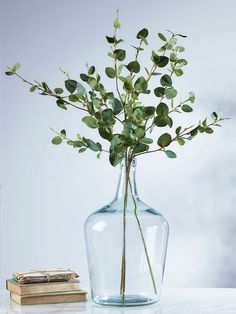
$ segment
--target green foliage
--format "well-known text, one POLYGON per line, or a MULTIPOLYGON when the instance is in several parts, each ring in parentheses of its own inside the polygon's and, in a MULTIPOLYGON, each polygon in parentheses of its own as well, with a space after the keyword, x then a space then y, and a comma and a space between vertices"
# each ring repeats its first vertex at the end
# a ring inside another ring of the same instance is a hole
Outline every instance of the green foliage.
POLYGON ((73 80, 66 80, 65 82, 65 86, 67 90, 71 93, 74 93, 75 89, 76 91, 77 85, 77 81, 73 80))
POLYGON ((174 152, 170 150, 166 150, 165 153, 168 158, 176 158, 177 156, 174 152))
POLYGON ((20 63, 15 63, 17 64, 14 64, 12 68, 8 67, 8 71, 5 72, 6 75, 9 76, 16 74, 17 71, 20 67, 20 63))
POLYGON ((186 104, 182 106, 182 110, 185 112, 192 112, 193 111, 192 107, 186 104))
POLYGON ((126 66, 129 71, 131 72, 138 73, 140 70, 140 65, 138 61, 132 61, 126 66))
POLYGON ((163 68, 164 67, 168 64, 169 60, 170 59, 166 56, 160 55, 162 56, 157 55, 154 51, 152 51, 152 55, 151 58, 155 65, 159 67, 159 68, 163 68))
POLYGON ((94 117, 90 116, 86 116, 82 118, 82 120, 88 127, 93 128, 97 128, 98 126, 97 121, 94 117))
POLYGON ((141 77, 140 77, 136 80, 134 84, 134 88, 138 91, 146 93, 145 92, 147 91, 148 85, 147 81, 146 80, 142 75, 141 77))
POLYGON ((57 136, 52 139, 52 143, 55 145, 58 145, 62 143, 62 138, 59 136, 57 136))
POLYGON ((58 107, 62 109, 67 110, 67 107, 64 101, 65 100, 59 99, 58 98, 56 102, 58 107))
POLYGON ((105 68, 105 72, 108 77, 111 78, 115 78, 116 76, 116 70, 110 67, 106 67, 108 68, 105 68))
MULTIPOLYGON (((63 93, 63 89, 61 88, 55 88, 54 91, 56 94, 62 94, 63 93)), ((36 88, 34 85, 33 87, 36 89, 36 88)))
POLYGON ((166 42, 167 40, 165 36, 161 33, 158 33, 158 36, 161 40, 166 42))
POLYGON ((136 156, 148 153, 161 151, 169 158, 176 158, 175 152, 165 148, 175 142, 182 146, 196 136, 203 133, 212 134, 215 127, 221 126, 220 122, 225 119, 219 117, 217 113, 213 112, 210 120, 205 119, 194 126, 175 125, 176 113, 189 114, 194 110, 195 94, 191 91, 185 101, 180 100, 175 85, 175 81, 184 75, 184 68, 188 63, 184 56, 184 48, 181 41, 187 36, 167 31, 171 34, 157 33, 162 45, 159 50, 152 51, 150 56, 152 63, 150 68, 145 67, 145 64, 140 64, 139 54, 144 52, 149 32, 146 28, 141 29, 137 34, 134 45, 135 53, 128 59, 126 51, 122 46, 123 40, 117 38, 117 33, 121 26, 118 18, 118 14, 113 23, 114 29, 113 35, 105 37, 109 47, 108 55, 112 63, 105 68, 105 73, 108 78, 113 79, 114 85, 113 91, 103 85, 102 78, 94 66, 87 66, 87 71, 79 75, 81 82, 71 79, 66 71, 60 70, 66 75, 65 88, 57 87, 51 89, 46 82, 39 83, 35 81, 29 82, 18 74, 20 64, 16 63, 13 67, 8 67, 5 74, 9 76, 16 76, 30 86, 30 92, 38 91, 40 95, 46 95, 54 98, 58 107, 64 110, 71 108, 79 109, 83 114, 82 122, 104 141, 107 146, 104 150, 101 143, 79 135, 74 139, 68 138, 65 129, 61 130, 52 140, 52 144, 59 145, 64 141, 80 153, 91 151, 96 153, 97 158, 101 158, 101 152, 109 153, 109 160, 112 166, 120 164, 124 159, 129 162, 136 156), (157 129, 158 138, 151 134, 153 129, 157 129), (151 94, 157 97, 145 98, 146 94, 151 94), (166 128, 163 134, 162 128, 166 128), (171 134, 167 133, 169 128, 171 134), (173 125, 175 132, 172 131, 173 125), (154 89, 150 90, 153 85, 154 89))
POLYGON ((120 100, 116 98, 114 98, 114 100, 112 104, 113 104, 113 111, 116 116, 118 114, 123 110, 123 106, 120 100))
POLYGON ((165 88, 161 87, 158 87, 154 89, 154 94, 158 97, 163 97, 165 93, 165 88))
POLYGON ((162 86, 172 86, 172 81, 171 77, 167 74, 165 74, 161 77, 160 82, 162 86))
POLYGON ((123 61, 125 59, 126 55, 126 51, 122 49, 117 49, 115 50, 114 51, 114 55, 116 58, 117 59, 120 61, 123 61))
POLYGON ((177 93, 177 90, 173 88, 169 88, 165 90, 165 97, 168 99, 174 99, 172 98, 176 97, 177 93))
POLYGON ((167 146, 171 143, 171 135, 167 133, 163 133, 165 134, 162 134, 159 138, 157 142, 158 145, 163 148, 167 146))
POLYGON ((147 29, 145 28, 143 28, 143 29, 139 31, 137 35, 137 39, 142 39, 147 38, 149 33, 147 29))

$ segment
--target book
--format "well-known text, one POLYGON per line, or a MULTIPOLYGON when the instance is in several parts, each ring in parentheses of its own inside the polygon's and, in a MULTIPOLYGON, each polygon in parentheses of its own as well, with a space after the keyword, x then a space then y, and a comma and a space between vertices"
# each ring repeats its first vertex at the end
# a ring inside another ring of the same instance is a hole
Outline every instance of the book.
POLYGON ((6 280, 6 289, 16 294, 23 295, 25 295, 43 293, 63 292, 68 291, 77 291, 77 293, 80 289, 80 285, 79 280, 74 279, 64 282, 56 282, 42 283, 34 284, 36 283, 25 284, 21 284, 11 279, 7 279, 9 280, 6 280))
POLYGON ((78 291, 73 291, 65 292, 57 293, 59 292, 53 293, 47 293, 49 294, 44 293, 40 294, 21 295, 15 294, 17 293, 10 292, 10 296, 11 300, 21 305, 45 304, 56 303, 77 302, 85 302, 86 300, 86 296, 87 292, 86 292, 82 290, 78 291))
POLYGON ((26 272, 14 272, 13 275, 13 279, 19 283, 33 283, 50 282, 67 281, 71 279, 79 278, 78 274, 73 271, 69 269, 61 268, 57 269, 51 270, 33 270, 26 272))

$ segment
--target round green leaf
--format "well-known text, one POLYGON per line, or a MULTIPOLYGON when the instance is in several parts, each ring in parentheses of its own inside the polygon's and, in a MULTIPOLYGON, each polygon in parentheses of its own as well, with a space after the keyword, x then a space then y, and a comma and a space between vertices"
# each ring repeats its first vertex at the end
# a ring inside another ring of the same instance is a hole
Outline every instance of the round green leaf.
POLYGON ((162 67, 161 68, 166 66, 168 64, 169 60, 169 58, 165 56, 160 56, 160 61, 157 63, 158 67, 162 67))
POLYGON ((81 153, 85 152, 87 148, 85 147, 81 147, 83 148, 80 148, 78 152, 81 153))
POLYGON ((135 73, 138 73, 140 70, 140 63, 139 65, 138 61, 132 61, 126 66, 129 71, 131 72, 131 71, 135 73))
POLYGON ((72 102, 77 102, 79 99, 77 95, 72 94, 70 95, 69 96, 69 100, 72 102))
POLYGON ((175 62, 177 59, 177 55, 174 53, 170 53, 170 60, 171 62, 175 62))
POLYGON ((145 137, 143 138, 139 141, 145 144, 152 144, 153 142, 154 141, 150 138, 145 137))
POLYGON ((172 98, 176 97, 177 93, 177 90, 173 88, 167 88, 165 91, 165 95, 167 99, 174 99, 172 98))
POLYGON ((90 116, 86 116, 82 118, 82 122, 84 122, 88 127, 93 128, 97 128, 98 126, 97 121, 94 117, 90 116))
POLYGON ((161 97, 164 96, 165 92, 165 88, 161 87, 158 87, 154 89, 154 93, 157 97, 161 97))
POLYGON ((213 133, 213 129, 209 127, 208 126, 205 130, 206 133, 211 134, 213 133))
POLYGON ((179 145, 183 146, 185 144, 185 140, 183 138, 179 137, 177 137, 177 141, 179 145))
POLYGON ((184 52, 185 50, 186 49, 182 46, 177 46, 176 49, 178 52, 184 52))
POLYGON ((158 37, 163 41, 167 41, 166 37, 161 33, 158 33, 158 37))
POLYGON ((30 91, 30 92, 34 92, 35 91, 37 87, 35 86, 31 86, 30 91))
POLYGON ((171 143, 171 135, 167 133, 163 133, 165 134, 162 134, 159 138, 157 142, 158 145, 163 148, 167 146, 171 143))
POLYGON ((90 75, 93 75, 95 71, 95 67, 93 66, 91 66, 88 71, 89 76, 90 75))
POLYGON ((113 111, 116 116, 118 114, 123 110, 123 106, 121 102, 116 98, 114 98, 114 100, 112 104, 113 106, 113 111))
POLYGON ((170 150, 166 150, 165 153, 168 158, 176 158, 177 156, 174 152, 170 150))
POLYGON ((93 151, 98 152, 96 151, 101 151, 102 149, 102 148, 101 144, 97 142, 96 144, 93 140, 85 138, 84 139, 83 137, 83 141, 87 144, 87 147, 93 151))
POLYGON ((135 132, 136 136, 140 139, 144 137, 145 136, 145 132, 143 128, 142 127, 138 127, 135 132))
POLYGON ((11 71, 15 73, 20 67, 20 63, 16 63, 12 68, 11 71))
POLYGON ((173 121, 170 116, 166 115, 163 116, 163 117, 167 124, 170 128, 173 126, 173 121))
POLYGON ((179 135, 181 131, 181 126, 180 126, 178 127, 177 127, 175 131, 176 135, 179 135))
POLYGON ((167 74, 166 74, 162 76, 160 80, 160 82, 162 86, 172 86, 172 81, 171 77, 167 74))
POLYGON ((119 29, 120 27, 120 23, 117 17, 116 19, 115 19, 113 24, 116 29, 119 29))
POLYGON ((112 44, 116 42, 116 39, 113 37, 106 36, 107 42, 112 44))
POLYGON ((95 88, 97 84, 97 80, 95 78, 91 77, 88 79, 88 83, 89 85, 93 90, 95 88))
POLYGON ((161 116, 157 115, 159 116, 155 117, 154 122, 155 125, 159 127, 164 127, 168 125, 167 119, 165 117, 167 116, 161 116))
POLYGON ((169 113, 169 109, 167 105, 165 103, 161 102, 156 108, 156 113, 159 115, 167 115, 169 113))
POLYGON ((188 61, 187 63, 187 60, 183 59, 179 59, 177 62, 177 67, 179 68, 184 66, 187 65, 188 61))
POLYGON ((138 142, 135 146, 133 152, 133 154, 137 154, 143 152, 148 151, 149 147, 149 146, 140 142, 138 142))
POLYGON ((139 77, 136 81, 134 85, 134 87, 137 91, 144 92, 147 90, 148 84, 146 80, 142 75, 141 77, 139 77))
POLYGON ((218 114, 215 112, 212 113, 212 118, 216 120, 218 119, 218 114))
POLYGON ((57 136, 52 139, 52 143, 55 145, 58 145, 62 143, 62 138, 59 136, 57 136))
POLYGON ((6 70, 5 75, 10 76, 15 74, 15 73, 11 71, 7 71, 6 70))
POLYGON ((192 112, 193 111, 192 107, 186 104, 182 106, 182 110, 185 112, 192 112))
POLYGON ((63 137, 66 137, 66 130, 64 129, 62 129, 60 133, 63 137))
POLYGON ((115 78, 116 76, 116 70, 110 67, 106 67, 108 68, 105 68, 105 72, 108 77, 111 78, 115 78))
POLYGON ((147 107, 142 107, 142 114, 144 118, 152 116, 155 112, 155 107, 151 106, 145 106, 147 107))
POLYGON ((102 127, 101 126, 98 130, 101 137, 109 141, 113 140, 112 139, 112 131, 110 129, 102 127))
POLYGON ((89 76, 86 74, 82 74, 84 73, 80 74, 80 77, 82 81, 87 82, 89 80, 89 76))
POLYGON ((77 93, 79 96, 83 96, 84 95, 86 91, 82 84, 78 82, 77 85, 77 93))
POLYGON ((184 75, 183 74, 183 70, 181 69, 175 69, 174 72, 177 77, 184 75))
POLYGON ((119 153, 111 152, 109 156, 109 160, 112 166, 114 166, 114 167, 118 165, 122 160, 123 158, 124 157, 118 154, 119 153))
POLYGON ((67 110, 67 109, 66 105, 62 99, 58 99, 56 102, 58 107, 60 107, 62 109, 67 110))
POLYGON ((169 58, 165 56, 158 56, 153 50, 152 52, 152 59, 156 66, 157 65, 158 67, 162 67, 161 68, 166 66, 168 64, 169 60, 169 58))
POLYGON ((77 81, 73 80, 66 80, 65 82, 65 86, 67 90, 71 93, 72 93, 76 90, 77 86, 77 81))
POLYGON ((124 89, 125 89, 129 92, 131 92, 133 89, 132 82, 130 80, 126 80, 124 83, 124 89))
POLYGON ((76 141, 70 140, 68 140, 67 143, 68 145, 73 146, 74 146, 75 142, 76 141))
POLYGON ((194 103, 195 99, 195 94, 193 92, 189 92, 189 101, 192 103, 194 103))
POLYGON ((56 94, 62 94, 63 93, 63 89, 61 88, 55 88, 54 91, 56 94))
POLYGON ((146 38, 148 37, 148 33, 149 33, 147 29, 145 28, 143 28, 143 29, 139 31, 137 35, 137 39, 141 39, 146 38))
POLYGON ((126 51, 122 49, 116 49, 114 52, 114 54, 117 60, 118 59, 119 61, 123 61, 125 59, 126 55, 126 51))

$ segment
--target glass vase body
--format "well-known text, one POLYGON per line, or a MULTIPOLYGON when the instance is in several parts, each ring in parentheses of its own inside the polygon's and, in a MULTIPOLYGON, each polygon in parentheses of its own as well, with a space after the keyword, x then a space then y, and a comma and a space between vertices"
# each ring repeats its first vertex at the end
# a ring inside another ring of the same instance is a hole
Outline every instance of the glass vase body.
POLYGON ((127 170, 124 164, 121 165, 121 170, 116 194, 115 198, 112 202, 91 214, 87 219, 85 223, 85 237, 89 270, 91 290, 91 295, 94 302, 101 305, 126 306, 133 306, 151 304, 160 300, 164 271, 169 228, 166 220, 160 212, 152 208, 141 201, 138 196, 135 179, 136 161, 134 159, 129 172, 129 184, 126 189, 127 170), (127 197, 126 207, 124 204, 125 194, 127 197))

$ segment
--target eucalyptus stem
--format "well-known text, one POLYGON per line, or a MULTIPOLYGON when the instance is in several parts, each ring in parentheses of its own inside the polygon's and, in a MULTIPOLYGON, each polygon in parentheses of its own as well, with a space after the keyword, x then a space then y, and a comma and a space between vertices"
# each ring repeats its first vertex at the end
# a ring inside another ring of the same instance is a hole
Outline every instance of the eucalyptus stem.
POLYGON ((126 215, 128 199, 128 193, 129 175, 130 171, 131 161, 128 156, 128 154, 126 151, 125 162, 125 193, 124 197, 123 214, 123 236, 122 247, 123 245, 122 252, 121 272, 120 290, 120 294, 122 299, 122 304, 126 303, 125 302, 125 298, 126 278, 126 215))
POLYGON ((155 294, 157 294, 157 289, 153 272, 152 268, 151 263, 148 252, 145 239, 142 228, 141 223, 138 216, 137 211, 137 205, 133 192, 132 186, 129 177, 129 184, 131 192, 132 199, 134 204, 134 211, 135 219, 136 219, 139 230, 141 237, 144 249, 147 262, 153 286, 155 294))

